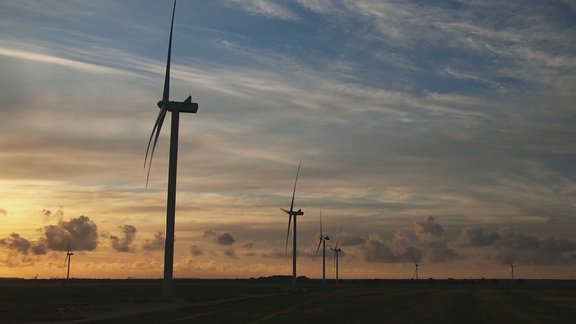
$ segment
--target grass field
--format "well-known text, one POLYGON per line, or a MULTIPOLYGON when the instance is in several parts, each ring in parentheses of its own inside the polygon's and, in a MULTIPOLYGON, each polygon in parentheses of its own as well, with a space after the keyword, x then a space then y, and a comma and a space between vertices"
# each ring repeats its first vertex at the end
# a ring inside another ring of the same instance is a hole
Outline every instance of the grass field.
POLYGON ((76 280, 64 288, 61 281, 51 280, 19 280, 15 281, 0 281, 0 322, 13 323, 43 321, 136 323, 302 323, 320 322, 341 323, 576 323, 576 286, 554 282, 513 284, 437 282, 345 282, 337 286, 331 285, 325 287, 315 281, 305 281, 295 291, 290 289, 289 283, 252 280, 206 281, 181 280, 175 283, 175 298, 168 300, 158 297, 161 293, 161 282, 150 280, 117 281, 113 280, 76 280))

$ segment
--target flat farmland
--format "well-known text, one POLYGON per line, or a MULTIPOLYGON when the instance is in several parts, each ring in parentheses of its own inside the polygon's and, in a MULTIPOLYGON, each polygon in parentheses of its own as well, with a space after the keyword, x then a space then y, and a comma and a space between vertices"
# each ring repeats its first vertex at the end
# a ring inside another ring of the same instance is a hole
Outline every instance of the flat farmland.
POLYGON ((59 280, 17 280, 13 281, 0 281, 0 323, 40 322, 93 323, 101 322, 130 323, 303 323, 321 322, 342 323, 576 323, 576 285, 572 282, 543 281, 512 283, 505 281, 418 281, 350 281, 324 286, 313 280, 307 280, 292 291, 289 283, 260 280, 180 280, 175 283, 175 297, 168 300, 159 297, 161 293, 161 280, 73 280, 65 288, 59 280))

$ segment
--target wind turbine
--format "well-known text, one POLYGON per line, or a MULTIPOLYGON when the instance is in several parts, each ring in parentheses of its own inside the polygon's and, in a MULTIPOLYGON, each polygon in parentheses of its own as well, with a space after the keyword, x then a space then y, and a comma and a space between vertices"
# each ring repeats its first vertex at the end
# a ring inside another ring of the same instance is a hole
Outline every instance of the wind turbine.
POLYGON ((179 118, 179 113, 196 113, 198 109, 198 104, 191 101, 191 96, 182 102, 169 101, 170 68, 173 28, 176 4, 176 0, 173 2, 173 8, 170 31, 163 95, 162 100, 157 103, 160 110, 149 139, 144 164, 145 168, 148 161, 148 171, 146 183, 146 188, 148 184, 152 160, 160 132, 167 112, 171 111, 171 126, 168 183, 167 206, 166 229, 164 264, 163 297, 172 297, 173 260, 174 256, 174 238, 177 170, 178 148, 179 118), (151 152, 150 147, 154 136, 154 140, 151 152), (150 151, 150 159, 148 160, 148 155, 150 151))
POLYGON ((320 234, 319 241, 316 253, 317 255, 319 250, 321 243, 323 248, 322 261, 322 272, 323 276, 322 281, 323 284, 326 284, 325 277, 325 266, 326 240, 330 240, 329 236, 324 234, 322 228, 322 214, 320 209, 320 234))
POLYGON ((339 235, 338 237, 334 248, 330 248, 333 252, 334 250, 334 262, 335 268, 336 284, 338 284, 339 276, 339 253, 343 252, 342 251, 338 246, 339 240, 339 235))
POLYGON ((418 264, 415 258, 413 256, 412 259, 415 267, 414 276, 413 276, 417 281, 419 278, 418 267, 422 265, 423 264, 418 264))
POLYGON ((292 220, 292 216, 294 216, 294 220, 293 224, 294 228, 293 233, 293 265, 292 282, 293 288, 295 288, 297 275, 296 274, 296 266, 297 244, 297 216, 301 216, 305 214, 300 208, 298 211, 294 211, 294 204, 295 192, 299 173, 301 165, 300 161, 297 171, 293 192, 290 208, 290 210, 285 209, 280 207, 280 209, 289 215, 289 220, 287 233, 286 240, 286 246, 285 251, 287 251, 288 242, 292 220))
POLYGON ((514 267, 518 266, 516 265, 514 265, 512 261, 510 259, 506 258, 506 260, 509 265, 511 269, 511 278, 513 282, 515 280, 514 273, 514 267))
POLYGON ((65 260, 65 264, 67 261, 67 273, 66 280, 65 284, 68 284, 70 275, 70 272, 71 256, 75 254, 71 252, 70 251, 70 239, 69 239, 67 247, 67 252, 65 260))

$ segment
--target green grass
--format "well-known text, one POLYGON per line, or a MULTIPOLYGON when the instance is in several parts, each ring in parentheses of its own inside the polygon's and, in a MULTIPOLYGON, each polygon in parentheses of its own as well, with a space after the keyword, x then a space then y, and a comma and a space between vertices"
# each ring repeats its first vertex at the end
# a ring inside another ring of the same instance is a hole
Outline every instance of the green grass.
POLYGON ((312 322, 361 323, 574 323, 576 319, 576 287, 572 286, 533 284, 511 285, 471 284, 466 285, 440 284, 389 283, 381 286, 348 283, 344 285, 323 287, 317 283, 305 283, 295 291, 289 290, 289 283, 274 283, 254 281, 180 281, 175 284, 175 300, 160 299, 161 281, 75 281, 65 288, 57 281, 29 281, 0 282, 0 322, 16 323, 24 321, 98 319, 103 322, 130 323, 184 322, 207 323, 307 323, 312 322), (98 316, 116 316, 127 310, 135 310, 131 314, 111 319, 98 316), (144 310, 155 310, 147 313, 137 313, 144 310))

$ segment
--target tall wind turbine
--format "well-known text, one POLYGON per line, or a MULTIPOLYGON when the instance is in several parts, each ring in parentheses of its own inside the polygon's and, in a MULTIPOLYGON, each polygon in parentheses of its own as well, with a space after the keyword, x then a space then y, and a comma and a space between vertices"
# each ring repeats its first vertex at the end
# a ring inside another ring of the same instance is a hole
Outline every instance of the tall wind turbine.
POLYGON ((506 260, 510 267, 511 271, 511 278, 513 282, 515 280, 514 273, 514 268, 518 265, 514 265, 512 261, 511 260, 507 258, 506 260))
POLYGON ((67 247, 67 252, 65 260, 65 263, 67 263, 67 273, 66 280, 65 284, 68 284, 70 275, 70 272, 71 256, 75 254, 71 252, 70 251, 70 239, 69 239, 67 247))
POLYGON ((416 260, 413 256, 412 259, 415 267, 414 276, 413 276, 417 281, 419 278, 419 274, 418 270, 419 266, 423 265, 418 263, 417 262, 416 260))
POLYGON ((301 165, 300 161, 297 171, 293 192, 290 208, 290 210, 285 209, 280 207, 280 209, 289 215, 289 220, 287 233, 286 240, 286 246, 285 251, 287 251, 288 242, 292 220, 292 217, 294 217, 294 223, 293 221, 294 226, 293 235, 293 260, 292 283, 294 289, 296 285, 296 280, 297 276, 296 271, 297 239, 297 216, 301 216, 305 214, 300 208, 298 211, 294 211, 294 206, 295 192, 299 173, 301 165))
POLYGON ((343 252, 342 251, 338 246, 339 240, 339 235, 338 237, 334 248, 330 248, 334 253, 334 262, 335 268, 336 284, 338 284, 339 276, 339 253, 343 252))
POLYGON ((198 109, 198 104, 191 101, 191 96, 182 102, 169 101, 170 68, 173 28, 176 4, 176 0, 174 0, 170 31, 163 95, 162 100, 157 103, 160 110, 152 131, 148 144, 144 165, 148 162, 148 174, 147 173, 146 188, 148 184, 152 160, 160 132, 167 112, 171 111, 171 126, 168 183, 167 208, 164 268, 163 297, 172 297, 173 260, 174 256, 174 239, 176 192, 177 165, 178 151, 179 113, 196 113, 198 109), (151 152, 150 151, 150 146, 152 142, 152 137, 154 140, 151 152), (150 152, 150 159, 148 160, 148 153, 150 152))
POLYGON ((322 272, 323 276, 322 281, 323 284, 326 284, 325 277, 325 266, 326 240, 330 240, 329 236, 324 234, 323 232, 322 225, 322 213, 320 209, 320 234, 319 241, 316 253, 317 255, 319 250, 321 243, 323 248, 322 261, 322 272))

